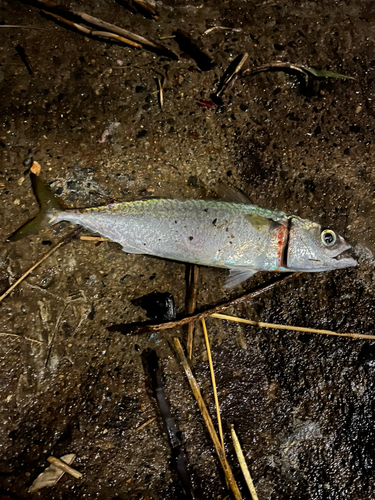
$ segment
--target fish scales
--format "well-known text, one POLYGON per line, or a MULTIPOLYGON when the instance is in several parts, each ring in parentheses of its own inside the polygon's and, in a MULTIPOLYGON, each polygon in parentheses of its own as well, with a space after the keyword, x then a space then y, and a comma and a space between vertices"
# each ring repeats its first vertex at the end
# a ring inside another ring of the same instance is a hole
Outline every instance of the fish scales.
POLYGON ((121 244, 125 252, 155 255, 159 257, 211 266, 228 268, 239 267, 263 268, 269 270, 279 269, 282 264, 282 253, 286 240, 285 224, 277 223, 275 219, 283 220, 286 216, 281 212, 274 212, 254 206, 225 202, 198 200, 185 200, 152 199, 132 202, 113 204, 103 207, 85 209, 80 211, 65 211, 59 214, 51 222, 55 223, 66 219, 73 224, 79 224, 90 230, 121 244), (271 214, 274 220, 270 219, 271 214))

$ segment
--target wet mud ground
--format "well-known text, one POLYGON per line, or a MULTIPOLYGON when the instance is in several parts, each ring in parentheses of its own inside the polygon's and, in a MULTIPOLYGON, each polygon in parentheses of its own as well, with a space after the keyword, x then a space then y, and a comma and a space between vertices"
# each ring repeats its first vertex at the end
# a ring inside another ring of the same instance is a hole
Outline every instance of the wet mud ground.
MULTIPOLYGON (((350 332, 374 334, 375 209, 374 205, 375 95, 374 4, 361 1, 279 2, 157 2, 161 18, 151 21, 110 0, 76 2, 84 11, 153 39, 170 35, 178 27, 201 39, 216 65, 205 72, 169 38, 162 42, 182 56, 178 62, 145 50, 137 50, 79 35, 42 16, 35 7, 16 1, 0 3, 1 23, 41 28, 0 29, 1 143, 1 204, 0 289, 2 293, 71 229, 65 226, 13 243, 5 243, 6 237, 36 213, 38 209, 27 174, 33 159, 42 164, 42 176, 66 207, 82 207, 148 196, 201 198, 211 196, 219 180, 228 181, 248 194, 253 203, 293 213, 334 228, 352 243, 360 267, 334 272, 303 275, 252 302, 227 311, 249 319, 350 332), (352 75, 356 80, 314 79, 306 88, 296 76, 280 71, 239 79, 224 97, 223 108, 200 108, 197 101, 209 101, 230 61, 245 51, 249 53, 248 68, 279 60, 352 75), (168 73, 164 91, 164 111, 159 108, 155 68, 168 73), (30 75, 15 47, 21 44, 33 67, 30 75), (104 142, 98 141, 113 122, 118 124, 104 142), (202 33, 216 25, 237 29, 202 33)), ((2 498, 99 499, 181 499, 177 476, 171 466, 169 443, 142 364, 142 351, 156 348, 164 376, 168 401, 185 443, 185 451, 195 489, 202 498, 225 499, 229 495, 213 447, 172 346, 173 337, 187 338, 184 328, 153 334, 124 336, 106 329, 113 323, 146 320, 144 311, 131 301, 153 291, 172 293, 179 313, 185 308, 185 264, 123 253, 116 243, 94 243, 75 240, 56 252, 0 304, 0 332, 20 335, 0 337, 0 490, 2 498), (30 495, 26 491, 51 456, 75 452, 74 466, 84 475, 79 481, 65 475, 55 487, 30 495), (135 429, 156 415, 157 419, 139 431, 135 429)), ((231 445, 229 424, 235 424, 260 499, 375 499, 374 471, 375 467, 375 342, 259 329, 207 319, 228 456, 245 498, 249 498, 231 445)), ((197 308, 202 309, 240 294, 243 287, 225 291, 225 270, 200 268, 197 308)), ((215 411, 201 326, 196 327, 192 366, 214 421, 215 411)), ((247 289, 266 282, 271 276, 260 273, 243 285, 247 289)))

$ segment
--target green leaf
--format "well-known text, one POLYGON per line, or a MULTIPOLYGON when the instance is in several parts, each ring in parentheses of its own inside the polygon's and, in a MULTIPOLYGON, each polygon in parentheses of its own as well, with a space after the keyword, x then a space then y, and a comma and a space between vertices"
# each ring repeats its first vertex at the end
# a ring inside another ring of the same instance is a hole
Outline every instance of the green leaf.
POLYGON ((304 66, 301 66, 301 70, 302 69, 307 73, 319 78, 329 78, 346 79, 350 79, 354 80, 356 78, 349 76, 333 72, 329 70, 316 70, 316 69, 304 66))

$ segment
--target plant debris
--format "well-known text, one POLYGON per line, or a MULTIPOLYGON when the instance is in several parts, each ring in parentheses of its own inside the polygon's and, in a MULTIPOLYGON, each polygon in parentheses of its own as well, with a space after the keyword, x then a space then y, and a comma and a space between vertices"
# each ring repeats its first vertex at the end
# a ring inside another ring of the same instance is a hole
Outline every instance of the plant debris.
POLYGON ((47 458, 48 463, 49 462, 56 467, 65 472, 78 479, 82 478, 82 474, 74 469, 68 464, 61 460, 53 456, 51 456, 47 458))
POLYGON ((58 250, 61 246, 65 245, 71 241, 76 238, 83 228, 79 227, 71 232, 64 238, 54 247, 48 252, 35 264, 30 268, 10 287, 0 296, 0 302, 10 294, 24 279, 42 263, 58 250))
POLYGON ((38 162, 34 161, 29 171, 35 175, 39 176, 41 171, 41 166, 38 162))
POLYGON ((248 58, 248 53, 243 53, 245 54, 240 55, 232 61, 228 68, 225 72, 220 83, 217 91, 215 95, 217 98, 224 94, 228 87, 230 83, 233 85, 248 58))
POLYGON ((0 336, 9 336, 14 338, 18 338, 20 340, 25 340, 42 345, 44 344, 44 342, 34 339, 27 337, 25 337, 19 334, 10 333, 6 332, 0 332, 0 336))
POLYGON ((192 372, 188 362, 185 356, 180 342, 178 338, 174 338, 174 343, 176 351, 186 375, 193 393, 198 405, 213 443, 220 462, 222 466, 226 478, 233 495, 236 500, 242 500, 242 498, 234 477, 228 462, 224 455, 222 447, 217 435, 209 413, 203 399, 197 382, 192 372))
POLYGON ((360 334, 354 333, 338 333, 328 330, 324 330, 302 327, 284 325, 269 323, 254 321, 242 318, 222 314, 214 313, 211 317, 235 322, 247 324, 260 327, 284 330, 295 331, 302 333, 313 333, 336 336, 355 338, 364 339, 375 339, 375 335, 360 334))
MULTIPOLYGON (((33 493, 38 491, 43 488, 47 487, 51 487, 55 485, 61 478, 66 472, 51 462, 51 465, 44 470, 34 481, 28 490, 28 493, 33 493)), ((73 463, 76 456, 73 452, 72 454, 67 454, 61 457, 60 461, 64 462, 68 466, 73 463)))
POLYGON ((231 434, 234 446, 235 451, 243 474, 247 485, 251 494, 252 500, 258 500, 258 498, 253 482, 244 457, 243 452, 233 425, 231 425, 231 434))
POLYGON ((150 424, 155 420, 156 420, 156 417, 153 417, 149 419, 149 420, 142 424, 134 430, 137 432, 141 430, 150 424))
POLYGON ((213 314, 224 310, 231 306, 237 305, 245 301, 251 301, 262 294, 271 290, 278 284, 283 284, 300 275, 302 273, 291 273, 281 279, 276 279, 261 287, 252 291, 248 291, 239 297, 212 307, 206 310, 192 315, 188 315, 174 321, 170 322, 155 324, 148 322, 137 322, 126 324, 113 324, 108 327, 108 331, 115 332, 119 332, 123 334, 129 334, 127 333, 137 334, 170 329, 179 326, 185 325, 193 321, 197 321, 212 315, 213 314))
POLYGON ((298 65, 285 62, 278 61, 270 63, 252 69, 248 69, 242 72, 242 76, 249 76, 257 74, 262 72, 269 71, 290 71, 299 73, 305 76, 313 76, 319 78, 355 79, 354 77, 349 76, 330 71, 331 70, 318 70, 302 65, 298 65))
POLYGON ((210 28, 209 28, 203 32, 203 35, 206 35, 211 33, 216 30, 223 30, 235 32, 242 32, 242 28, 234 28, 222 26, 214 26, 210 28))
POLYGON ((219 432, 223 454, 225 458, 224 436, 223 435, 221 419, 219 403, 217 393, 216 381, 215 376, 213 365, 211 352, 209 340, 205 321, 202 317, 201 323, 202 321, 202 327, 203 329, 206 346, 209 364, 212 384, 217 417, 219 432))
POLYGON ((129 45, 136 48, 142 48, 142 45, 126 38, 115 33, 108 32, 95 30, 71 21, 57 14, 43 10, 42 11, 44 14, 51 17, 55 19, 61 23, 66 25, 86 35, 90 35, 90 36, 109 39, 129 45))
POLYGON ((80 240, 83 241, 89 241, 102 242, 106 242, 111 240, 108 238, 93 236, 80 236, 80 240))
POLYGON ((154 20, 158 19, 159 15, 158 11, 154 8, 151 4, 144 0, 118 0, 127 6, 131 12, 136 13, 138 12, 148 18, 154 19, 154 20))
MULTIPOLYGON (((51 11, 65 20, 59 19, 62 22, 69 24, 69 19, 78 20, 87 24, 106 30, 106 32, 99 31, 95 32, 95 36, 98 36, 98 32, 102 36, 108 37, 108 33, 112 33, 111 37, 115 39, 114 34, 137 43, 147 48, 167 57, 178 60, 179 56, 171 50, 157 42, 152 41, 118 26, 101 20, 84 12, 69 8, 55 3, 49 0, 33 0, 32 4, 40 7, 43 11, 51 11)), ((73 26, 77 29, 79 27, 73 26)))

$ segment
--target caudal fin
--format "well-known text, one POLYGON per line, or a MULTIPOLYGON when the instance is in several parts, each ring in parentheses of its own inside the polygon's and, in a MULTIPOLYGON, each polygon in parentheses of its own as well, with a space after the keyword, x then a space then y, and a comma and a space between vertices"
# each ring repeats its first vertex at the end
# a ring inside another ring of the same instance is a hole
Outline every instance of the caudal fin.
POLYGON ((59 203, 50 190, 41 180, 37 175, 30 173, 30 176, 33 190, 40 206, 40 211, 36 217, 29 221, 11 235, 9 237, 7 241, 17 241, 25 237, 36 233, 40 230, 47 226, 51 218, 51 212, 54 210, 62 211, 62 208, 59 203))

